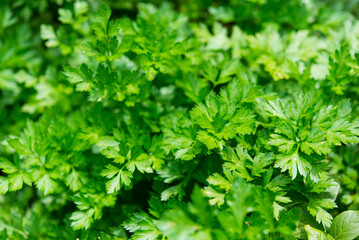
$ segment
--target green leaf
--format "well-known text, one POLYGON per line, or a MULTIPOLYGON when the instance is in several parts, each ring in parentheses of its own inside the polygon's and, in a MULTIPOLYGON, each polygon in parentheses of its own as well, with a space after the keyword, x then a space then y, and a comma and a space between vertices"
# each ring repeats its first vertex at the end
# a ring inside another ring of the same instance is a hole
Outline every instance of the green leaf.
POLYGON ((19 174, 15 174, 17 175, 13 175, 9 176, 9 178, 10 188, 9 186, 10 191, 15 191, 21 189, 23 187, 23 183, 22 176, 19 174))
POLYGON ((225 200, 225 194, 221 193, 217 191, 213 188, 209 186, 207 187, 205 187, 203 191, 203 194, 209 198, 210 198, 209 202, 211 205, 215 205, 217 204, 219 206, 223 205, 225 200))
POLYGON ((101 173, 101 175, 107 178, 108 178, 112 179, 106 182, 106 189, 109 194, 110 194, 116 191, 119 191, 123 185, 128 186, 130 186, 131 182, 132 174, 129 172, 121 169, 121 170, 114 166, 110 164, 106 166, 106 168, 101 173))
POLYGON ((280 152, 285 153, 291 153, 293 149, 296 144, 296 142, 292 140, 290 140, 280 135, 276 134, 271 134, 271 138, 268 142, 268 144, 275 146, 277 146, 280 152))
POLYGON ((317 222, 322 224, 325 228, 329 228, 332 223, 333 217, 323 208, 332 208, 336 207, 336 205, 333 200, 327 199, 320 200, 310 199, 307 208, 311 215, 314 216, 317 222))
POLYGON ((108 31, 107 33, 108 28, 108 24, 111 14, 111 9, 107 6, 105 4, 101 4, 97 11, 96 12, 94 18, 92 19, 91 26, 94 31, 99 38, 104 38, 108 36, 108 31))
POLYGON ((14 173, 18 171, 17 167, 11 162, 8 160, 4 158, 1 158, 0 156, 0 170, 1 168, 4 173, 10 174, 14 173))
POLYGON ((233 184, 233 186, 227 200, 227 202, 229 206, 232 211, 238 225, 238 230, 240 234, 243 234, 244 220, 247 214, 252 210, 251 207, 253 203, 255 194, 253 187, 245 182, 243 179, 237 179, 233 184))
POLYGON ((59 16, 59 19, 62 23, 67 24, 71 24, 73 20, 73 15, 71 11, 72 10, 62 8, 61 9, 60 8, 58 12, 59 16))
POLYGON ((87 211, 77 211, 73 212, 70 218, 73 222, 72 221, 71 225, 75 230, 83 229, 81 228, 88 229, 93 222, 94 220, 93 216, 95 215, 94 209, 90 209, 87 211))
POLYGON ((48 25, 41 25, 41 38, 47 41, 45 43, 47 47, 55 47, 59 45, 60 44, 58 40, 54 30, 52 26, 48 25))
POLYGON ((274 116, 275 116, 282 119, 286 119, 288 118, 285 112, 284 105, 283 107, 283 102, 279 100, 275 101, 269 101, 269 102, 265 104, 265 109, 274 116))
POLYGON ((230 147, 226 147, 221 151, 221 155, 223 159, 225 162, 223 166, 228 169, 232 171, 237 171, 241 177, 246 179, 250 181, 252 178, 249 173, 247 169, 247 161, 252 161, 253 163, 253 160, 246 150, 243 148, 238 144, 235 150, 237 151, 235 151, 231 148, 230 147))
POLYGON ((86 183, 86 179, 87 180, 84 175, 85 174, 80 173, 75 170, 72 170, 70 174, 69 172, 68 178, 67 176, 66 181, 67 187, 68 185, 73 192, 77 191, 82 188, 83 184, 86 183))
POLYGON ((300 173, 299 174, 305 177, 309 174, 310 170, 312 167, 310 163, 303 157, 298 154, 298 152, 296 152, 290 155, 278 155, 276 156, 277 160, 275 166, 276 167, 281 168, 282 173, 283 172, 287 170, 288 170, 293 180, 294 179, 296 178, 298 172, 300 173))
POLYGON ((9 190, 9 184, 8 179, 4 177, 0 177, 0 194, 4 194, 8 192, 9 190))
POLYGON ((228 192, 231 187, 231 183, 226 179, 219 174, 218 173, 214 173, 213 175, 207 178, 207 182, 212 185, 217 186, 222 189, 224 189, 228 192))
POLYGON ((159 238, 162 234, 162 233, 156 226, 153 219, 147 214, 144 212, 140 212, 138 213, 134 213, 132 217, 128 219, 125 223, 123 223, 124 228, 132 233, 134 233, 131 237, 131 239, 138 240, 155 240, 159 238))
POLYGON ((48 174, 44 174, 40 179, 36 181, 36 184, 37 188, 43 191, 45 195, 52 193, 53 193, 56 187, 56 183, 48 174))
POLYGON ((161 201, 166 201, 172 197, 176 196, 181 194, 183 190, 182 188, 182 184, 177 184, 177 185, 170 187, 164 190, 161 194, 161 201))
POLYGON ((265 168, 274 162, 274 157, 272 153, 268 153, 266 154, 262 154, 258 155, 253 159, 253 163, 251 173, 252 176, 260 176, 260 174, 266 172, 266 170, 265 168))
POLYGON ((201 142, 205 144, 207 148, 211 150, 211 149, 220 148, 222 147, 222 145, 218 139, 214 136, 211 134, 204 131, 198 131, 196 139, 201 142))
POLYGON ((334 238, 330 235, 329 234, 322 231, 314 228, 309 225, 305 225, 305 231, 307 232, 308 240, 334 240, 334 238))
POLYGON ((358 237, 359 235, 359 211, 348 210, 341 213, 337 216, 334 219, 331 226, 329 233, 337 240, 352 240, 358 237))

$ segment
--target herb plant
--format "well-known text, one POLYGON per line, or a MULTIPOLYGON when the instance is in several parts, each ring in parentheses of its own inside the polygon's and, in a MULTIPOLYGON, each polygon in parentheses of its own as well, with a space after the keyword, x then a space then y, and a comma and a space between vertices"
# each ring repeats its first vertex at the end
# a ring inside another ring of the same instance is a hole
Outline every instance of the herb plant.
POLYGON ((44 1, 2 0, 0 14, 0 239, 136 239, 140 240, 189 239, 199 240, 268 239, 351 240, 359 238, 359 117, 359 20, 358 3, 354 0, 286 0, 202 0, 198 1, 180 0, 168 2, 153 0, 140 3, 136 1, 58 0, 44 1))

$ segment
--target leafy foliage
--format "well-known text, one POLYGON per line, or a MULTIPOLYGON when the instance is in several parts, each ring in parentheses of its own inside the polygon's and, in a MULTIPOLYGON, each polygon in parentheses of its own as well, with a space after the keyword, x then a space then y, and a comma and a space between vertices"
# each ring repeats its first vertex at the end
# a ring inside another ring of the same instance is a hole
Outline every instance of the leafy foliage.
POLYGON ((11 1, 6 0, 1 3, 0 18, 0 239, 136 239, 140 240, 175 239, 329 239, 352 240, 358 238, 359 181, 358 162, 359 126, 358 112, 359 27, 357 1, 351 0, 336 1, 264 0, 239 1, 183 0, 168 2, 153 0, 142 3, 133 0, 100 2, 91 0, 11 1))

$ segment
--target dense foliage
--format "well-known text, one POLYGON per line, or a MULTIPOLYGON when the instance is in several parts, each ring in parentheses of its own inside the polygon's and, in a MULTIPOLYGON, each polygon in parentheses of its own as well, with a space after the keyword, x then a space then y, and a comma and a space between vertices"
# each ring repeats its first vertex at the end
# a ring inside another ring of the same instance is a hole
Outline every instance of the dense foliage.
POLYGON ((351 240, 359 237, 359 101, 359 4, 357 0, 179 0, 168 2, 153 0, 140 3, 135 0, 100 2, 96 0, 1 0, 0 16, 0 239, 135 239, 139 240, 174 239, 184 240, 293 239, 351 240))

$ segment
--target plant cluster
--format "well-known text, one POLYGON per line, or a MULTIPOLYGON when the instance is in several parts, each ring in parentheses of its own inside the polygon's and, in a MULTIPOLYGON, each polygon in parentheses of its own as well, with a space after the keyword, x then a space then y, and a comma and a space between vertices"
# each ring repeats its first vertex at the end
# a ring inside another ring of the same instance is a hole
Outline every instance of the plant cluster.
POLYGON ((153 0, 140 3, 135 0, 100 2, 96 0, 52 0, 46 1, 2 0, 0 14, 0 239, 68 239, 201 240, 266 239, 353 240, 359 237, 359 92, 359 16, 357 0, 201 0, 197 1, 179 0, 168 2, 153 0))

